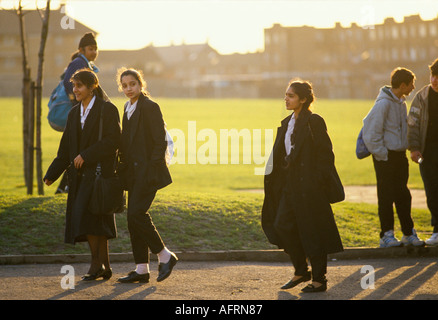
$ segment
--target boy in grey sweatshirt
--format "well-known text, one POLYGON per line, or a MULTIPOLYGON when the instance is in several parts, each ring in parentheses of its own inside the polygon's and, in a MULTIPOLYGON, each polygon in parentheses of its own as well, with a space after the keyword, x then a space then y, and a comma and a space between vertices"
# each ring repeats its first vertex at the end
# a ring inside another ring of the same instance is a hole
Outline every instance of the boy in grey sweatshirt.
POLYGON ((373 107, 363 121, 363 138, 366 146, 372 155, 377 180, 378 212, 381 226, 380 241, 380 247, 388 247, 406 245, 423 246, 424 242, 418 239, 414 228, 414 224, 411 215, 411 195, 407 185, 409 174, 409 164, 405 153, 408 147, 407 134, 407 109, 405 97, 410 94, 415 87, 415 76, 413 72, 404 68, 396 68, 391 74, 391 87, 387 86, 382 87, 373 107), (393 208, 395 204, 403 235, 401 243, 394 237, 394 215, 393 208))

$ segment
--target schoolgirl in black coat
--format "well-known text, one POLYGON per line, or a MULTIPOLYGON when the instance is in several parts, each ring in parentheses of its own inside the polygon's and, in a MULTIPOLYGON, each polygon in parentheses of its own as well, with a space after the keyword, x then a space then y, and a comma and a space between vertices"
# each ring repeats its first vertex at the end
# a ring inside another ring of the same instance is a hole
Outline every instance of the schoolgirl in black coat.
POLYGON ((167 147, 165 125, 159 105, 150 99, 145 89, 146 84, 140 72, 134 69, 122 69, 119 78, 120 88, 130 100, 126 103, 122 126, 122 134, 120 171, 125 180, 128 197, 128 226, 136 268, 126 276, 118 279, 119 282, 129 283, 136 282, 148 282, 150 277, 149 266, 149 251, 158 255, 159 265, 159 273, 156 281, 162 281, 168 277, 178 260, 175 254, 167 249, 148 212, 158 190, 163 188, 173 182, 165 160, 165 154, 167 147))
POLYGON ((121 135, 120 123, 118 110, 112 103, 104 101, 98 94, 98 78, 90 69, 83 69, 78 71, 72 76, 73 88, 76 98, 80 103, 74 106, 69 113, 66 127, 61 139, 57 155, 49 167, 44 178, 45 183, 49 185, 59 178, 62 173, 67 170, 69 185, 67 204, 65 235, 65 242, 73 244, 85 241, 89 242, 92 258, 89 273, 82 279, 92 280, 102 277, 107 278, 111 277, 111 272, 108 251, 108 239, 116 238, 116 229, 114 215, 99 216, 93 215, 88 211, 88 205, 93 187, 97 163, 100 162, 102 167, 102 175, 107 177, 114 174, 114 163, 116 155, 116 151, 119 147, 121 135), (100 115, 104 107, 102 139, 98 142, 100 115))
POLYGON ((262 227, 269 241, 285 251, 290 257, 295 269, 295 276, 281 288, 288 289, 313 278, 313 282, 302 290, 310 292, 326 290, 326 278, 327 254, 342 251, 343 247, 337 228, 329 201, 324 192, 325 183, 327 178, 334 166, 334 156, 331 143, 324 120, 318 115, 312 113, 308 108, 314 99, 312 87, 308 82, 295 81, 290 83, 287 90, 285 99, 287 109, 294 112, 283 120, 277 134, 265 177, 265 197, 262 210, 262 227), (312 268, 312 274, 308 270, 306 258, 309 258, 312 268))

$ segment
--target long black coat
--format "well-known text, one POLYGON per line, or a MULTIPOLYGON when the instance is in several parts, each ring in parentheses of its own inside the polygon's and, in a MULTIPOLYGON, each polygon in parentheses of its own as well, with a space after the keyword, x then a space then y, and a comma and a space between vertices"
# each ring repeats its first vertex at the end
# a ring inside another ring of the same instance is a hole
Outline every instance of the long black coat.
POLYGON ((65 242, 72 243, 86 241, 86 235, 105 235, 108 239, 116 237, 116 229, 113 215, 103 216, 94 216, 87 209, 93 185, 97 163, 101 162, 103 176, 107 177, 114 174, 114 164, 116 151, 119 147, 121 134, 119 113, 116 107, 110 102, 105 102, 97 96, 94 104, 87 117, 82 130, 80 120, 80 104, 75 105, 69 113, 67 123, 59 145, 57 156, 50 165, 44 178, 53 181, 57 180, 62 173, 67 169, 69 185, 67 204, 65 236, 65 242), (81 169, 77 170, 74 166, 73 161, 79 153, 85 161, 81 169), (100 113, 104 105, 102 140, 98 141, 100 113))
POLYGON ((145 193, 154 192, 172 183, 172 179, 165 160, 165 154, 167 147, 165 126, 162 114, 159 105, 141 93, 136 108, 129 121, 125 114, 123 118, 123 125, 121 149, 121 169, 125 178, 126 188, 129 192, 134 188, 142 190, 145 193))
POLYGON ((342 251, 343 247, 335 221, 331 206, 323 190, 327 178, 334 165, 334 156, 331 143, 324 120, 319 115, 313 114, 307 110, 300 112, 299 119, 296 123, 296 131, 295 148, 292 152, 291 164, 288 169, 284 169, 284 158, 286 154, 284 142, 290 116, 285 118, 278 129, 276 138, 264 181, 265 195, 262 211, 262 227, 269 241, 280 248, 284 248, 282 241, 276 232, 274 225, 280 200, 284 190, 288 193, 290 202, 293 208, 300 237, 304 250, 307 255, 331 253, 342 251))

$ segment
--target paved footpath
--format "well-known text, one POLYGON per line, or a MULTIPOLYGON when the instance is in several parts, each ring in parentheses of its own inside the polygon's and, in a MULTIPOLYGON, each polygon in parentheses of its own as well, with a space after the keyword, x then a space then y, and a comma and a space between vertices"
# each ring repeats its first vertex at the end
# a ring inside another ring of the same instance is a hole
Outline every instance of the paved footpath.
MULTIPOLYGON (((261 301, 290 300, 438 300, 438 257, 436 248, 425 255, 406 254, 406 248, 395 248, 402 254, 394 257, 382 258, 377 255, 355 259, 330 256, 328 264, 328 291, 324 293, 305 294, 301 292, 302 285, 289 290, 279 289, 292 275, 292 268, 288 260, 271 262, 267 261, 228 261, 217 259, 198 261, 185 261, 182 253, 179 262, 168 279, 160 283, 156 282, 157 264, 155 260, 151 262, 151 281, 147 284, 120 284, 115 279, 126 274, 133 266, 132 262, 112 262, 113 275, 112 279, 87 282, 80 281, 80 277, 88 271, 89 262, 75 262, 61 261, 57 263, 41 264, 8 264, 0 265, 0 300, 7 300, 173 300, 177 301, 212 300, 257 300, 261 301), (71 270, 60 272, 65 265, 71 266, 71 270), (74 282, 65 280, 74 273, 74 282), (66 289, 61 286, 67 287, 74 284, 74 288, 66 289)), ((376 249, 372 252, 381 252, 388 249, 376 249)))

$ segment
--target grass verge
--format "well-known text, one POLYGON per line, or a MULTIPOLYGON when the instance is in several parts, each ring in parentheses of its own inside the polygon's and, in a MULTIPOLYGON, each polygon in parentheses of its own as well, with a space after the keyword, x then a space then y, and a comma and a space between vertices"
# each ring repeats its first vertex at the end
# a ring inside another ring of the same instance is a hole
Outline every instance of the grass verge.
MULTIPOLYGON (((167 246, 172 250, 179 251, 241 250, 273 249, 277 248, 268 243, 260 226, 260 212, 264 195, 235 192, 217 194, 199 193, 171 193, 163 192, 157 196, 150 211, 154 222, 167 246)), ((34 196, 0 195, 0 255, 89 253, 88 247, 85 243, 74 245, 63 244, 66 195, 34 196)), ((378 247, 379 231, 379 220, 377 214, 377 206, 368 204, 343 202, 333 205, 336 221, 345 247, 378 247)), ((118 238, 110 241, 110 251, 114 253, 131 252, 131 248, 125 213, 116 215, 118 238)), ((430 215, 427 210, 414 209, 412 214, 418 234, 423 239, 431 233, 430 215)), ((395 235, 401 239, 400 226, 396 217, 395 235)))

